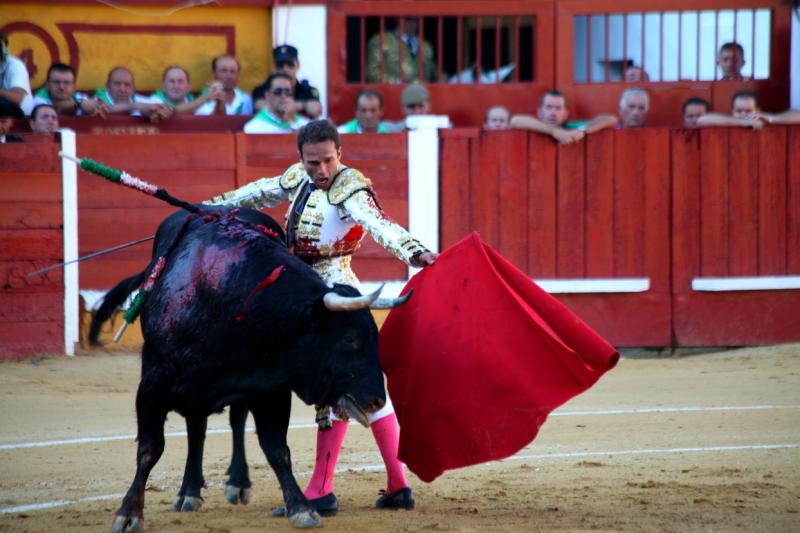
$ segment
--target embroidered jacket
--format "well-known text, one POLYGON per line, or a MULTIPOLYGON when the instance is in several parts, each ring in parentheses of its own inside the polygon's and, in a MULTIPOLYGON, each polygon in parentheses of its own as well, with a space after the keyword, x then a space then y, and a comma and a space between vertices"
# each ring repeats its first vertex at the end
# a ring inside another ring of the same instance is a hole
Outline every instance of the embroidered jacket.
POLYGON ((329 190, 313 189, 313 183, 300 162, 286 169, 282 176, 260 179, 242 187, 213 198, 205 203, 254 208, 271 207, 288 200, 290 206, 286 216, 288 244, 297 256, 313 266, 328 283, 343 283, 358 287, 358 280, 350 267, 351 257, 360 247, 366 230, 375 241, 407 264, 414 255, 428 250, 406 230, 388 218, 377 202, 370 180, 357 170, 340 165, 329 190), (299 207, 307 193, 305 207, 299 207))

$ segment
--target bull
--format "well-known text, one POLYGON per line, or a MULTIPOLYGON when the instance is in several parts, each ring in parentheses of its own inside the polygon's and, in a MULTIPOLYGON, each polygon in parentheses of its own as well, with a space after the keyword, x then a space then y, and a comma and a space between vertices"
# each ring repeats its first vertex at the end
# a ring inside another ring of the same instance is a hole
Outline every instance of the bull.
POLYGON ((219 208, 215 216, 189 219, 185 211, 173 214, 160 225, 155 237, 153 259, 144 271, 121 282, 107 294, 90 327, 90 340, 96 341, 102 323, 133 290, 149 277, 153 288, 141 311, 143 338, 141 379, 136 396, 137 430, 137 462, 135 476, 113 521, 112 533, 142 530, 146 479, 164 451, 164 424, 168 411, 176 411, 186 419, 189 453, 182 491, 202 487, 202 453, 207 416, 235 402, 243 405, 253 414, 258 441, 280 484, 290 523, 298 527, 314 527, 322 522, 317 512, 312 509, 293 476, 287 438, 292 390, 306 404, 335 405, 357 420, 366 422, 365 413, 380 409, 386 401, 378 355, 378 331, 367 306, 379 295, 361 296, 354 288, 341 285, 328 287, 310 267, 292 255, 280 240, 280 229, 272 219, 256 211, 219 208))

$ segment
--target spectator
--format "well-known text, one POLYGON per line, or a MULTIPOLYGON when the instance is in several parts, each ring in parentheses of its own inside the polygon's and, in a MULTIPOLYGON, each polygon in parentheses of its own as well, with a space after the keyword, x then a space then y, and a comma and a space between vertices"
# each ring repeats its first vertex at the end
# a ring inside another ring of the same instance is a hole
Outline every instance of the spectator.
POLYGON ((9 100, 21 108, 26 115, 31 112, 33 105, 29 76, 24 63, 16 57, 10 54, 8 37, 4 34, 0 32, 0 96, 9 100))
POLYGON ((124 66, 118 66, 111 69, 108 75, 106 87, 97 89, 96 97, 106 105, 106 114, 116 114, 136 116, 147 116, 151 122, 158 122, 170 117, 172 112, 168 107, 161 103, 153 103, 150 98, 135 93, 135 81, 132 72, 124 66))
POLYGON ((340 126, 337 130, 340 133, 385 133, 393 131, 390 125, 381 121, 383 113, 383 98, 379 92, 369 88, 364 88, 357 95, 355 103, 355 109, 356 117, 350 121, 340 126))
POLYGON ((730 126, 749 127, 755 130, 761 129, 765 123, 782 125, 795 124, 800 124, 800 110, 788 110, 778 114, 763 113, 759 108, 759 99, 755 93, 748 91, 742 91, 735 94, 732 99, 732 112, 731 116, 715 113, 708 113, 700 117, 697 122, 698 127, 721 126, 730 126))
POLYGON ((631 66, 625 70, 624 77, 624 81, 630 83, 642 82, 646 82, 650 81, 649 76, 641 67, 635 66, 631 66))
POLYGON ((620 107, 621 120, 620 125, 623 128, 635 128, 644 127, 649 109, 649 96, 645 90, 638 88, 628 89, 623 92, 619 103, 620 107))
POLYGON ((221 98, 223 90, 221 83, 215 81, 211 83, 207 91, 196 98, 190 93, 190 80, 189 73, 182 66, 172 65, 165 68, 162 77, 162 87, 151 96, 152 101, 161 103, 172 109, 177 114, 192 114, 202 105, 216 98, 221 98))
POLYGON ((702 98, 696 97, 689 97, 684 103, 682 107, 683 115, 683 124, 684 128, 693 128, 697 127, 697 122, 700 117, 708 112, 711 104, 702 98))
POLYGON ((366 47, 366 81, 374 83, 380 82, 387 83, 411 82, 420 79, 419 55, 422 54, 422 76, 421 81, 435 81, 437 76, 437 66, 434 60, 433 48, 430 44, 419 36, 419 17, 404 17, 401 24, 402 28, 396 28, 392 31, 383 34, 382 50, 380 33, 373 35, 369 40, 366 47), (381 67, 383 71, 383 79, 381 79, 381 67), (402 48, 402 67, 401 63, 401 46, 402 48))
POLYGON ((48 68, 46 83, 35 93, 33 101, 34 107, 44 104, 51 105, 61 115, 92 115, 105 116, 106 108, 104 102, 88 97, 84 93, 76 92, 75 87, 76 76, 72 67, 63 63, 55 63, 48 68))
MULTIPOLYGON (((422 83, 415 82, 405 87, 401 94, 402 113, 406 118, 411 115, 421 115, 430 114, 431 109, 429 93, 426 87, 422 83)), ((393 132, 397 132, 406 130, 406 121, 404 117, 404 120, 386 123, 389 130, 393 132)))
POLYGON ((741 73, 741 69, 745 64, 743 47, 739 44, 735 42, 727 42, 720 47, 716 62, 721 72, 721 80, 745 80, 741 73))
MULTIPOLYGON (((294 98, 298 113, 312 119, 318 118, 322 113, 322 108, 319 98, 319 92, 315 87, 311 86, 308 80, 298 81, 297 77, 300 67, 297 48, 290 45, 282 45, 273 49, 273 63, 277 72, 288 74, 291 78, 294 90, 294 98)), ((265 93, 267 89, 266 81, 252 91, 253 106, 255 111, 260 110, 266 103, 265 93)))
POLYGON ((586 135, 607 128, 613 128, 617 123, 616 118, 610 115, 601 114, 590 120, 568 121, 569 110, 565 95, 557 90, 551 90, 544 94, 540 101, 536 117, 529 115, 514 115, 510 121, 510 127, 516 129, 523 129, 535 131, 549 135, 562 144, 569 144, 580 140, 586 135))
POLYGON ((506 107, 497 105, 499 106, 493 106, 488 109, 486 113, 483 128, 489 130, 501 130, 508 129, 510 125, 510 112, 506 107))
POLYGON ((35 134, 52 135, 59 129, 58 115, 54 106, 46 103, 42 103, 35 106, 31 114, 29 121, 31 129, 35 134))
POLYGON ((296 108, 294 104, 292 82, 291 77, 284 73, 276 72, 269 76, 266 82, 267 87, 266 96, 266 105, 249 121, 244 126, 244 133, 272 134, 289 133, 299 129, 310 121, 296 114, 296 108))
POLYGON ((13 127, 15 119, 19 120, 23 119, 25 115, 19 106, 13 101, 7 98, 0 96, 0 143, 23 142, 22 138, 16 135, 9 133, 13 127))
MULTIPOLYGON (((198 115, 251 115, 253 111, 251 96, 243 91, 237 86, 240 70, 240 64, 234 56, 228 54, 215 57, 212 61, 212 70, 215 80, 222 84, 223 90, 219 97, 215 97, 200 106, 194 113, 198 115)), ((205 89, 201 96, 207 91, 205 89)))

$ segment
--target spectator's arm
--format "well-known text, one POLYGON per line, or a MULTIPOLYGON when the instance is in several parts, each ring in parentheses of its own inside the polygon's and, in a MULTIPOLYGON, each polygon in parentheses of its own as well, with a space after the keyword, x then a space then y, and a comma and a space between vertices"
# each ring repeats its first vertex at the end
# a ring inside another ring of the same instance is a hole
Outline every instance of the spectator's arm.
POLYGON ((746 119, 741 119, 726 115, 715 113, 708 113, 699 117, 697 121, 697 127, 711 127, 715 126, 732 127, 749 127, 757 130, 762 128, 763 124, 762 120, 750 118, 746 119))
POLYGON ((780 113, 772 115, 764 113, 757 114, 756 118, 766 121, 768 124, 785 125, 800 124, 800 110, 788 110, 780 113))
POLYGON ((12 87, 9 89, 0 89, 0 96, 4 97, 13 102, 18 106, 21 106, 23 100, 27 94, 26 90, 20 87, 12 87))
POLYGON ((105 118, 107 111, 107 107, 105 103, 99 99, 89 98, 85 98, 77 104, 83 112, 90 116, 97 116, 105 118))
POLYGON ((602 114, 595 117, 585 126, 585 134, 593 133, 604 129, 615 128, 618 122, 617 117, 612 115, 602 114))
POLYGON ((313 119, 318 118, 322 113, 322 108, 321 104, 319 100, 306 100, 299 103, 298 112, 299 112, 313 119))
POLYGON ((522 129, 534 131, 552 136, 557 141, 562 144, 569 144, 584 138, 585 132, 578 130, 569 130, 555 126, 550 125, 529 115, 516 115, 511 118, 510 124, 510 128, 515 129, 522 129))

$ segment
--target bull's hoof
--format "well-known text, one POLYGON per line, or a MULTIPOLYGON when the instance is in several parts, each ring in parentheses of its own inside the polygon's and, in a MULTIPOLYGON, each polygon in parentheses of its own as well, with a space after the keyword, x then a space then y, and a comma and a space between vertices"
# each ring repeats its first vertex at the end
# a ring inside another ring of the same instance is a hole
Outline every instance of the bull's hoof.
POLYGON ((175 512, 193 512, 199 510, 204 501, 202 497, 186 496, 178 495, 175 500, 172 507, 175 512))
POLYGON ((225 490, 225 497, 230 504, 236 505, 240 503, 243 505, 249 504, 251 497, 251 489, 239 487, 232 485, 226 485, 225 490))
POLYGON ((303 529, 316 527, 322 525, 322 521, 320 516, 314 509, 309 509, 308 511, 296 513, 296 514, 289 516, 289 521, 294 527, 303 529))
POLYGON ((112 524, 112 533, 122 533, 127 531, 133 533, 141 533, 144 527, 143 524, 144 521, 142 517, 130 517, 122 515, 116 515, 112 524))

